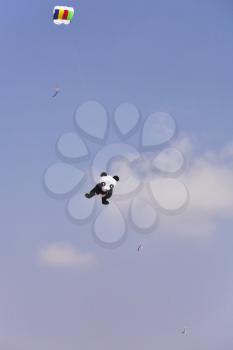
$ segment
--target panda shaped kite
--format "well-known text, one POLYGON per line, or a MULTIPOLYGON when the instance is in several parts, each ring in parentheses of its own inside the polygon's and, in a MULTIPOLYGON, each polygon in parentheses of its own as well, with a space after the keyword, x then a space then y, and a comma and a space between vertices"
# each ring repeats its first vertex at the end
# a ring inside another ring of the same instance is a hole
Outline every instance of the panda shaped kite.
POLYGON ((106 205, 110 203, 109 202, 108 199, 112 196, 113 192, 113 189, 116 185, 119 180, 119 177, 117 176, 113 176, 113 177, 109 175, 105 172, 102 172, 100 176, 100 181, 90 192, 85 194, 86 199, 87 198, 91 198, 96 195, 101 195, 102 197, 102 204, 106 205))

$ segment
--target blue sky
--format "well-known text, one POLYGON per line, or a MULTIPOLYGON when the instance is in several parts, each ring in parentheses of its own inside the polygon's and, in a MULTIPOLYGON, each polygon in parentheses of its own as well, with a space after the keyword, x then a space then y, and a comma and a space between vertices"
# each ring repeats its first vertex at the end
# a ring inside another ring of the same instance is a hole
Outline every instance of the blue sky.
POLYGON ((1 277, 0 300, 0 348, 6 350, 31 350, 118 349, 201 350, 231 350, 233 346, 232 333, 233 310, 232 255, 233 170, 232 163, 233 60, 233 40, 232 1, 228 0, 168 0, 122 1, 67 1, 66 5, 72 6, 77 9, 72 25, 58 27, 50 20, 55 1, 45 2, 22 0, 19 6, 9 2, 6 16, 0 20, 1 58, 0 74, 1 128, 1 176, 0 267, 1 277), (157 110, 171 113, 176 119, 180 132, 180 148, 190 160, 189 168, 183 176, 193 200, 187 214, 165 220, 154 234, 141 238, 130 229, 128 241, 117 250, 105 250, 95 243, 91 234, 91 224, 84 226, 72 225, 64 213, 65 203, 48 198, 42 185, 42 176, 46 168, 56 160, 55 144, 61 133, 73 130, 73 117, 76 107, 85 100, 98 100, 110 111, 123 102, 131 102, 138 106, 144 117, 157 110), (66 242, 79 259, 90 253, 92 265, 78 268, 56 267, 38 264, 38 252, 58 242, 66 242), (56 85, 61 86, 61 92, 56 99, 50 99, 56 85), (143 240, 144 252, 139 256, 136 249, 139 240, 143 240), (186 325, 189 334, 182 338, 180 331, 186 325))

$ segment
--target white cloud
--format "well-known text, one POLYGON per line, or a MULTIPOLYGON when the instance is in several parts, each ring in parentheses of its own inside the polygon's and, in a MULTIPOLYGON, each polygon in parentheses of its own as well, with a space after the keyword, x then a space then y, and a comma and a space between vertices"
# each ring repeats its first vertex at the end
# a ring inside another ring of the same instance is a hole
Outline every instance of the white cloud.
MULTIPOLYGON (((176 179, 182 182, 185 186, 188 192, 189 201, 187 205, 179 211, 179 215, 170 216, 164 215, 161 216, 160 225, 159 229, 163 232, 170 232, 188 236, 193 235, 209 235, 215 233, 218 227, 219 220, 224 219, 233 219, 233 142, 230 142, 223 146, 222 149, 217 151, 209 150, 201 153, 201 146, 199 142, 193 138, 185 136, 175 142, 172 146, 180 151, 185 157, 185 166, 183 174, 176 179)), ((179 189, 178 183, 169 190, 166 177, 163 181, 159 181, 156 187, 155 199, 163 204, 164 209, 172 207, 174 200, 178 200, 180 194, 175 191, 179 189), (160 194, 158 199, 158 190, 160 194)), ((138 198, 142 196, 146 197, 146 185, 151 181, 158 180, 158 175, 155 173, 151 173, 145 178, 139 177, 140 183, 144 185, 144 189, 140 193, 138 198)), ((137 169, 133 169, 130 177, 131 181, 135 178, 135 174, 137 169)), ((120 202, 120 207, 125 211, 128 209, 120 202)), ((122 169, 126 172, 125 168, 122 165, 122 169)), ((141 171, 141 163, 139 167, 141 171)))
MULTIPOLYGON (((197 157, 190 157, 189 163, 189 167, 180 179, 186 186, 188 190, 190 199, 189 205, 181 215, 172 218, 166 217, 163 218, 163 228, 176 233, 187 235, 206 235, 214 233, 217 229, 219 219, 233 219, 233 143, 230 143, 219 152, 206 152, 197 157)), ((196 148, 193 145, 192 149, 196 148)))
POLYGON ((77 248, 68 243, 62 242, 53 243, 46 246, 39 251, 38 256, 38 262, 45 266, 57 268, 77 268, 79 269, 84 268, 91 267, 96 264, 96 259, 94 255, 90 253, 84 253, 80 252, 77 248))
POLYGON ((173 147, 177 148, 181 153, 182 151, 183 156, 187 157, 191 157, 197 148, 197 141, 194 137, 190 137, 183 135, 181 137, 176 140, 172 147, 173 147))
POLYGON ((189 190, 190 196, 190 206, 193 211, 200 211, 206 214, 212 215, 216 214, 223 215, 232 215, 233 203, 233 167, 219 163, 212 164, 211 161, 203 157, 194 161, 192 167, 189 172, 185 177, 184 180, 189 190))
POLYGON ((233 161, 233 141, 230 142, 225 146, 220 154, 220 156, 224 159, 231 159, 229 160, 233 161))

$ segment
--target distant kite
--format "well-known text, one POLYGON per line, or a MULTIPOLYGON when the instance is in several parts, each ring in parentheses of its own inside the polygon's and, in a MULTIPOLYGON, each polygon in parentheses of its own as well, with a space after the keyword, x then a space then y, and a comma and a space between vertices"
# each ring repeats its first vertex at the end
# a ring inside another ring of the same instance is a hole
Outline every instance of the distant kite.
POLYGON ((144 249, 143 248, 142 244, 140 244, 137 249, 139 253, 140 252, 144 249))
POLYGON ((182 332, 181 333, 181 334, 186 335, 186 328, 183 328, 182 332))
POLYGON ((57 87, 54 92, 53 97, 52 95, 53 98, 57 96, 60 91, 60 88, 57 87))
POLYGON ((55 6, 53 12, 53 22, 57 25, 66 24, 66 25, 70 24, 71 21, 74 15, 74 10, 72 7, 60 6, 55 6))

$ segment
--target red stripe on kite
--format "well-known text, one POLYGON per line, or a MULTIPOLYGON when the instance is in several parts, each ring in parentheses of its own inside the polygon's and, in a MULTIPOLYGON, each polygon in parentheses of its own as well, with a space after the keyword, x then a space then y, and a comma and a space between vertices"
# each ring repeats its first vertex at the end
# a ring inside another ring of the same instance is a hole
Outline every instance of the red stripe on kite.
POLYGON ((63 20, 67 20, 68 14, 68 10, 64 10, 63 17, 62 18, 63 20))

